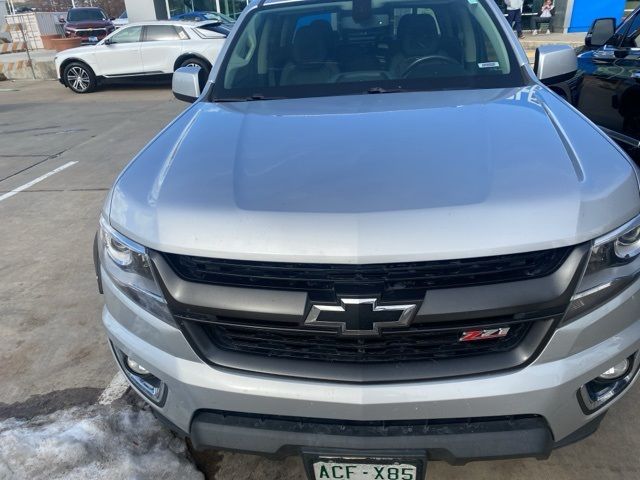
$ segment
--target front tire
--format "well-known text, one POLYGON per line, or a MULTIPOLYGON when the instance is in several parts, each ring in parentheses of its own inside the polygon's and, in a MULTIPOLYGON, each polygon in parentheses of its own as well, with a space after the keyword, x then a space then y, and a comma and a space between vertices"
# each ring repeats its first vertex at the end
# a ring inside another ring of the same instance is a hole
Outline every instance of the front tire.
POLYGON ((180 65, 180 67, 200 67, 199 78, 199 83, 201 91, 203 90, 206 83, 208 79, 210 71, 210 66, 204 61, 200 59, 196 58, 188 58, 183 61, 180 65))
POLYGON ((78 62, 73 62, 66 66, 64 70, 64 79, 67 86, 76 93, 82 94, 94 91, 97 85, 96 77, 93 71, 86 64, 78 62))

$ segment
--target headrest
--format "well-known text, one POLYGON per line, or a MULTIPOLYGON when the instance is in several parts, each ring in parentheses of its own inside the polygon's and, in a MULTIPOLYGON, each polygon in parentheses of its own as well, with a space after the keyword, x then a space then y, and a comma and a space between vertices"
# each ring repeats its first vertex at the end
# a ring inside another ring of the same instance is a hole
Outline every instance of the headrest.
POLYGON ((433 54, 438 51, 440 40, 435 21, 431 15, 425 14, 409 14, 403 16, 400 21, 398 27, 397 35, 400 47, 404 55, 411 57, 416 56, 424 56, 433 54))
POLYGON ((294 38, 292 53, 294 61, 298 64, 321 63, 325 61, 328 55, 329 46, 327 36, 323 29, 316 26, 304 26, 297 31, 294 38))
POLYGON ((333 30, 330 23, 327 21, 318 19, 313 21, 310 25, 312 28, 317 29, 323 32, 323 33, 328 39, 332 39, 333 35, 333 30))

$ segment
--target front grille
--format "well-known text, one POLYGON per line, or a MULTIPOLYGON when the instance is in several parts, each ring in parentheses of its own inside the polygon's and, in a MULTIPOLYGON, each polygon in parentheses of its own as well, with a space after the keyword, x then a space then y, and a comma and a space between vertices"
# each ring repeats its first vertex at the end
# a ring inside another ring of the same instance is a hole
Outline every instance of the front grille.
POLYGON ((174 271, 184 280, 215 285, 296 291, 307 291, 310 301, 335 302, 338 296, 377 295, 384 302, 411 300, 421 300, 428 289, 452 288, 528 280, 549 275, 559 268, 570 252, 570 247, 549 250, 489 257, 456 260, 359 265, 241 261, 168 254, 163 255, 174 271))
POLYGON ((107 32, 106 33, 106 29, 92 29, 90 30, 77 30, 76 33, 77 36, 85 38, 94 36, 97 37, 105 36, 107 32))
MULTIPOLYGON (((193 305, 170 295, 167 299, 172 312, 189 342, 203 360, 213 365, 270 374, 353 382, 397 381, 439 378, 499 371, 521 366, 535 356, 567 307, 564 296, 534 303, 460 313, 452 306, 432 314, 428 308, 421 310, 424 301, 430 302, 429 291, 549 278, 551 292, 555 290, 556 276, 552 275, 567 261, 575 262, 571 247, 526 253, 456 260, 357 265, 243 261, 218 259, 153 252, 152 257, 160 266, 161 276, 169 279, 178 277, 187 282, 232 287, 244 290, 230 292, 229 302, 214 300, 209 306, 198 298, 193 305), (364 308, 355 312, 346 308, 344 316, 329 314, 313 326, 305 324, 313 305, 339 305, 347 298, 374 298, 382 305, 416 305, 419 312, 407 325, 382 325, 387 318, 364 308), (295 314, 277 302, 264 306, 264 299, 245 305, 241 295, 251 296, 262 288, 280 292, 279 303, 304 296, 281 294, 287 291, 302 292, 307 295, 304 311, 299 304, 295 314), (466 331, 507 327, 511 328, 505 337, 466 342, 459 341, 466 331), (382 326, 376 334, 370 333, 376 321, 382 326), (340 330, 341 322, 349 326, 349 335, 340 330)), ((528 282, 528 291, 546 285, 545 281, 528 282)), ((199 288, 200 295, 206 295, 207 288, 199 288)), ((499 294, 500 288, 494 288, 492 295, 499 294)), ((178 284, 174 282, 169 291, 174 291, 178 284)))
MULTIPOLYGON (((471 324, 466 326, 440 327, 417 325, 402 329, 391 329, 376 337, 356 337, 342 336, 330 333, 317 333, 307 328, 261 328, 255 324, 239 324, 236 319, 226 319, 219 316, 217 324, 202 324, 208 338, 218 349, 273 358, 364 364, 445 360, 482 355, 508 352, 518 346, 531 328, 532 322, 511 323, 508 335, 499 339, 465 342, 459 342, 463 332, 480 328, 489 328, 486 321, 483 325, 471 324)), ((506 320, 493 325, 503 326, 510 322, 506 320)))

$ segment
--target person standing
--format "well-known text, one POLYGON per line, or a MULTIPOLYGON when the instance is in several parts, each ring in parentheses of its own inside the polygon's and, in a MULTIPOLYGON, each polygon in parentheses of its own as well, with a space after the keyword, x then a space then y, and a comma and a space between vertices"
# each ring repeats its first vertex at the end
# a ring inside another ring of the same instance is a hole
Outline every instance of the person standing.
POLYGON ((508 21, 510 25, 514 25, 519 39, 525 38, 522 32, 522 11, 524 0, 505 0, 507 8, 507 15, 508 21))
POLYGON ((534 23, 533 35, 537 35, 541 24, 547 24, 547 34, 551 33, 553 29, 553 16, 555 8, 553 4, 553 0, 545 0, 538 17, 533 19, 534 23))

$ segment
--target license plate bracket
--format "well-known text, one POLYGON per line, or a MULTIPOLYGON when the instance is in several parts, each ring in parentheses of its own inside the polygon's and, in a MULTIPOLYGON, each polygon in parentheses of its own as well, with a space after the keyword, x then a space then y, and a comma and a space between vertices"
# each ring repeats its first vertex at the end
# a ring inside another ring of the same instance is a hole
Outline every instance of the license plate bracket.
POLYGON ((368 452, 302 452, 304 466, 309 480, 424 480, 426 471, 426 458, 419 453, 415 454, 400 452, 386 452, 382 453, 368 452))

